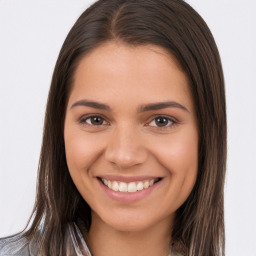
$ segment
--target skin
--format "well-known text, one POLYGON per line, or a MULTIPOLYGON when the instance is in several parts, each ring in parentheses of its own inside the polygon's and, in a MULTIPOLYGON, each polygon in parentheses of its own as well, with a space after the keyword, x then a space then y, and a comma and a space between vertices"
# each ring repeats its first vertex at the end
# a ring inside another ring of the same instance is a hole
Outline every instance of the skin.
POLYGON ((175 59, 165 50, 157 46, 147 45, 134 47, 115 42, 107 42, 86 55, 80 62, 75 73, 73 85, 68 102, 64 128, 64 134, 67 162, 71 176, 77 188, 92 210, 92 222, 89 234, 89 245, 95 255, 113 256, 117 255, 128 256, 135 255, 146 256, 165 255, 169 249, 170 235, 176 211, 186 200, 195 184, 197 173, 198 149, 198 133, 196 116, 187 78, 175 59), (120 177, 138 177, 145 176, 161 178, 154 190, 148 195, 137 201, 128 203, 112 199, 105 193, 98 178, 106 175, 114 175, 120 177), (161 102, 176 102, 170 106, 157 109, 143 109, 144 105, 160 103, 161 102), (84 100, 107 105, 108 109, 100 109, 96 106, 80 103, 84 100), (94 122, 88 115, 99 116, 98 122, 94 122), (166 118, 158 120, 158 116, 166 118))

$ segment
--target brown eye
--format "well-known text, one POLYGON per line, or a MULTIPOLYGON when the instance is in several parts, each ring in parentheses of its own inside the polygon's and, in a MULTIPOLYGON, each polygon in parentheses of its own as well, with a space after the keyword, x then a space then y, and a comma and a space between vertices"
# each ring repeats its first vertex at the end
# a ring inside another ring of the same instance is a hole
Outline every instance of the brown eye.
POLYGON ((155 119, 155 121, 156 125, 160 127, 167 126, 169 122, 170 121, 166 118, 162 117, 159 117, 155 119))
POLYGON ((169 118, 160 116, 155 118, 149 123, 150 126, 159 127, 169 127, 173 125, 176 122, 172 120, 169 118))
POLYGON ((91 117, 91 123, 94 125, 102 125, 103 123, 103 119, 100 117, 94 116, 96 117, 91 117))
POLYGON ((105 119, 99 116, 91 116, 89 117, 88 117, 81 121, 84 123, 89 124, 87 125, 97 126, 104 125, 108 123, 104 120, 105 119))

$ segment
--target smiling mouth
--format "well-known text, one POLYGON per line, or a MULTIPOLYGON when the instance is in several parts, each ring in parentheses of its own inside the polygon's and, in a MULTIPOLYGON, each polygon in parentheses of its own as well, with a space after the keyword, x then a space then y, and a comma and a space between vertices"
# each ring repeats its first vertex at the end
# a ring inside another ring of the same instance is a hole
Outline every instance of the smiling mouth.
POLYGON ((129 183, 111 180, 109 180, 102 178, 98 178, 102 183, 110 189, 117 192, 128 193, 133 193, 147 189, 152 186, 156 183, 163 179, 161 178, 159 178, 141 181, 135 182, 129 182, 129 183))

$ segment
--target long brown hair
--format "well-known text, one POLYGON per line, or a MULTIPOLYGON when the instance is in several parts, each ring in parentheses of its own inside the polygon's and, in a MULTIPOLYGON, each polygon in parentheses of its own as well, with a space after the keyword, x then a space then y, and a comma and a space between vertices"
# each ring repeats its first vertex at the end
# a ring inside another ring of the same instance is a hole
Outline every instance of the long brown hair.
POLYGON ((133 46, 149 44, 160 46, 168 50, 178 61, 189 79, 197 115, 199 135, 198 177, 193 190, 186 202, 178 209, 172 233, 173 248, 182 255, 193 256, 224 256, 224 231, 223 194, 226 160, 226 118, 224 81, 220 58, 214 39, 207 25, 196 11, 182 0, 99 0, 84 12, 79 18, 69 33, 60 51, 53 75, 47 105, 42 146, 39 167, 37 194, 30 228, 25 232, 25 236, 29 238, 33 237, 39 228, 41 233, 40 239, 43 255, 59 255, 64 254, 64 236, 66 224, 72 221, 79 222, 79 225, 88 230, 90 226, 90 208, 79 193, 70 176, 66 163, 63 132, 65 112, 74 73, 81 58, 93 49, 107 41, 114 40, 133 46))

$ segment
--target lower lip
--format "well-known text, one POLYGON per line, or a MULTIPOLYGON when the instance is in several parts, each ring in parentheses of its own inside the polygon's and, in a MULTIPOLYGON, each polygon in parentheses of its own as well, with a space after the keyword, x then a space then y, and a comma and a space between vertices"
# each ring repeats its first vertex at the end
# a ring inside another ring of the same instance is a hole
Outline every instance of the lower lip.
POLYGON ((139 201, 149 196, 162 182, 162 180, 159 181, 148 188, 140 191, 134 192, 124 192, 114 191, 109 188, 105 185, 98 179, 98 181, 101 187, 108 197, 109 197, 114 200, 125 203, 131 203, 139 201))

